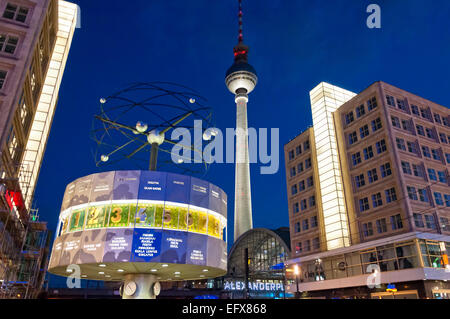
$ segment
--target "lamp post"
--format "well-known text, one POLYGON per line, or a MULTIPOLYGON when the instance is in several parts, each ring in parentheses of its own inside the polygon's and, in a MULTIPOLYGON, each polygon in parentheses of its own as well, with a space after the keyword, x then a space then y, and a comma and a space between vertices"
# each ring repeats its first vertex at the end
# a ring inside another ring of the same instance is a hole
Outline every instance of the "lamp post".
POLYGON ((300 271, 298 265, 296 265, 298 264, 294 265, 294 273, 296 281, 296 299, 299 299, 300 295, 299 297, 299 280, 298 275, 299 277, 300 271))

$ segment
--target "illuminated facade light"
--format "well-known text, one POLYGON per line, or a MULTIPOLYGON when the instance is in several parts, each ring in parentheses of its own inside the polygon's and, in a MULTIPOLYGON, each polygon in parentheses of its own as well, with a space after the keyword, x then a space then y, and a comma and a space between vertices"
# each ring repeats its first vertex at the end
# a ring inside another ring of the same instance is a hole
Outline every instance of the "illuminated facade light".
POLYGON ((333 118, 333 112, 337 110, 341 105, 353 98, 357 94, 323 82, 314 88, 310 93, 316 151, 321 198, 319 198, 323 211, 323 217, 327 250, 350 246, 348 221, 344 196, 343 187, 337 143, 333 118))

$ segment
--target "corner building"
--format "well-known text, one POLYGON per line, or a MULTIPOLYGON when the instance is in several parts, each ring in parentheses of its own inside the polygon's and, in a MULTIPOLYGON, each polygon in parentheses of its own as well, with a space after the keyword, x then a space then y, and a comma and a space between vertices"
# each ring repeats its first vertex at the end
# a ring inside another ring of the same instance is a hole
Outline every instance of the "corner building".
POLYGON ((16 294, 15 284, 32 285, 39 288, 46 268, 46 258, 43 254, 44 248, 48 243, 39 233, 47 234, 46 225, 36 223, 36 212, 32 210, 33 197, 58 98, 59 90, 77 20, 77 5, 59 0, 6 0, 0 2, 0 298, 25 297, 21 292, 16 294), (40 256, 39 261, 23 262, 24 248, 35 247, 33 238, 39 238, 40 252, 32 255, 40 256), (24 273, 31 274, 31 280, 25 279, 24 273))
MULTIPOLYGON (((347 298, 450 298, 448 254, 450 250, 450 195, 449 178, 450 156, 450 109, 383 82, 376 82, 358 94, 322 82, 310 92, 314 125, 285 145, 285 156, 292 254, 289 267, 299 265, 299 293, 306 297, 347 298)), ((290 292, 296 292, 296 285, 290 285, 290 292)))

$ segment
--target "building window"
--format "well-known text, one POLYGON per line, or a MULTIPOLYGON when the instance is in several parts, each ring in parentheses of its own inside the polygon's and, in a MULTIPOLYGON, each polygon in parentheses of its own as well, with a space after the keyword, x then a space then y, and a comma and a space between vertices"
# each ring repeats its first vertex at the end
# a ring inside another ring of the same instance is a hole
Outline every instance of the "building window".
POLYGON ((386 96, 387 104, 390 106, 395 107, 395 100, 393 96, 387 95, 386 96))
POLYGON ((303 211, 307 209, 307 203, 306 199, 302 199, 304 200, 301 200, 301 210, 303 211))
POLYGON ((387 150, 385 141, 384 139, 376 143, 377 153, 379 154, 387 150))
POLYGON ((431 154, 429 148, 426 146, 422 146, 422 152, 424 157, 426 157, 431 158, 431 154))
POLYGON ((382 128, 382 123, 380 118, 378 118, 376 119, 371 122, 372 130, 374 132, 375 132, 380 129, 382 128))
POLYGON ((427 190, 425 189, 418 189, 419 199, 421 202, 425 202, 429 203, 428 194, 427 190))
POLYGON ((380 165, 381 173, 382 177, 384 178, 391 175, 392 173, 390 165, 390 163, 386 163, 381 166, 380 165))
POLYGON ((418 135, 425 136, 425 134, 424 127, 421 125, 416 125, 416 130, 418 135))
POLYGON ((23 23, 26 21, 27 16, 29 12, 29 9, 25 7, 20 6, 20 7, 14 4, 8 3, 3 14, 3 17, 7 19, 14 20, 23 23))
POLYGON ((433 139, 434 139, 434 134, 432 130, 433 129, 427 128, 426 129, 426 134, 428 138, 433 139))
POLYGON ((442 122, 444 125, 449 127, 450 126, 450 122, 447 117, 442 117, 442 122))
POLYGON ((450 164, 450 153, 447 153, 445 154, 447 163, 450 164))
POLYGON ((450 196, 449 194, 445 194, 444 196, 445 200, 445 205, 446 207, 450 207, 450 196))
POLYGON ((297 194, 298 191, 297 186, 298 185, 293 185, 291 188, 291 194, 293 195, 297 194))
POLYGON ((397 138, 396 137, 396 141, 398 149, 405 151, 406 151, 405 141, 403 139, 397 138))
POLYGON ((402 161, 401 163, 402 165, 402 169, 404 174, 412 175, 412 173, 411 168, 409 163, 407 162, 402 161))
POLYGON ((304 145, 304 149, 305 151, 310 149, 310 143, 308 139, 306 142, 305 140, 303 147, 304 145))
POLYGON ((415 154, 419 153, 417 151, 417 146, 415 142, 407 142, 408 153, 409 152, 415 154))
POLYGON ((397 200, 395 188, 389 188, 391 189, 385 190, 386 199, 386 202, 389 203, 397 200))
POLYGON ((309 158, 305 160, 305 169, 307 169, 311 167, 311 158, 309 158))
POLYGON ((434 160, 440 161, 442 160, 441 157, 440 153, 438 149, 432 149, 432 156, 434 160))
POLYGON ((435 113, 434 116, 435 122, 437 122, 437 123, 441 124, 441 120, 440 115, 435 113))
POLYGON ((295 159, 294 158, 294 151, 292 150, 290 151, 289 152, 289 160, 295 159))
POLYGON ((365 107, 363 103, 362 105, 361 105, 357 107, 356 108, 356 114, 357 118, 359 118, 364 115, 365 115, 365 107))
POLYGON ((401 110, 406 111, 406 105, 405 100, 403 100, 397 99, 397 107, 401 110))
POLYGON ((450 224, 449 219, 444 217, 440 217, 440 221, 441 229, 444 231, 449 231, 450 229, 450 224))
POLYGON ((397 128, 401 128, 401 126, 399 118, 394 116, 391 116, 391 120, 392 126, 397 128))
POLYGON ((418 116, 420 116, 419 108, 415 105, 411 105, 411 109, 412 113, 418 116))
POLYGON ((306 251, 310 251, 311 249, 311 247, 310 240, 306 240, 305 243, 305 249, 306 251))
POLYGON ((318 237, 317 237, 313 239, 313 249, 316 250, 320 249, 320 241, 318 237))
POLYGON ((313 177, 311 176, 312 177, 308 177, 307 180, 307 185, 308 187, 312 187, 313 185, 313 177))
POLYGON ((14 36, 9 36, 5 34, 0 34, 0 51, 10 54, 14 54, 18 44, 19 38, 14 36))
POLYGON ((424 228, 424 224, 422 215, 421 214, 413 213, 414 221, 416 227, 420 228, 424 228))
POLYGON ((295 224, 295 232, 297 233, 301 232, 300 223, 298 222, 296 223, 295 224))
POLYGON ((356 132, 353 132, 348 135, 349 144, 351 145, 357 142, 358 141, 356 132))
POLYGON ((400 121, 402 122, 402 129, 409 132, 410 130, 410 125, 409 121, 405 120, 400 121))
POLYGON ((314 228, 318 226, 317 216, 313 216, 312 218, 311 216, 311 228, 314 228))
POLYGON ((354 121, 354 118, 353 111, 350 112, 345 115, 346 123, 347 124, 349 124, 354 121))
POLYGON ((299 173, 303 172, 304 168, 303 163, 299 163, 297 167, 297 169, 298 173, 299 173))
POLYGON ((368 178, 369 184, 370 184, 377 181, 378 179, 377 172, 375 168, 370 170, 366 173, 368 174, 368 178))
POLYGON ((373 230, 372 223, 370 222, 366 223, 364 223, 363 226, 363 231, 364 237, 368 237, 373 235, 373 230))
POLYGON ((415 187, 407 186, 408 197, 412 200, 418 200, 416 189, 415 187))
POLYGON ((296 202, 293 206, 293 212, 294 214, 299 212, 299 204, 297 203, 296 202))
POLYGON ((385 218, 381 218, 383 219, 376 220, 377 231, 379 234, 387 232, 386 218, 385 220, 385 218))
POLYGON ((365 160, 368 160, 374 156, 372 146, 370 146, 364 149, 363 150, 365 160))
POLYGON ((364 125, 364 126, 360 128, 360 135, 361 139, 362 139, 368 136, 369 134, 369 132, 368 125, 364 125))
POLYGON ((446 171, 437 171, 439 181, 442 183, 448 184, 447 183, 447 178, 445 172, 446 171))
POLYGON ((434 196, 436 205, 443 206, 444 204, 442 196, 442 194, 438 192, 434 192, 434 196))
POLYGON ((398 214, 390 217, 391 221, 392 230, 396 230, 404 228, 403 227, 402 219, 400 214, 398 214))
POLYGON ((296 174, 296 168, 295 167, 291 167, 290 170, 290 177, 294 177, 296 174))
POLYGON ((430 117, 427 109, 423 108, 420 109, 421 115, 422 117, 426 119, 430 119, 430 117))
POLYGON ((297 242, 296 251, 297 253, 301 253, 302 251, 302 244, 300 241, 298 244, 297 242))
POLYGON ((363 212, 369 210, 370 207, 369 206, 368 198, 366 197, 367 198, 363 198, 359 200, 360 212, 363 212))
POLYGON ((383 205, 382 199, 381 197, 381 193, 375 193, 377 194, 373 194, 372 197, 373 208, 375 208, 383 205))
POLYGON ((427 228, 435 230, 436 228, 435 220, 433 215, 425 215, 425 219, 426 225, 427 228))
POLYGON ((308 219, 304 219, 302 222, 302 229, 303 231, 307 231, 309 228, 309 221, 308 219))
POLYGON ((447 139, 447 137, 445 133, 439 133, 439 135, 441 143, 448 144, 447 139))
POLYGON ((310 197, 309 200, 309 205, 310 207, 314 207, 316 204, 315 200, 315 196, 314 195, 310 197))
POLYGON ((4 86, 7 74, 7 71, 1 70, 0 71, 0 88, 1 90, 4 86))
POLYGON ((424 176, 423 166, 414 164, 412 165, 413 169, 414 176, 423 178, 424 176))
POLYGON ((352 158, 353 166, 355 166, 359 164, 360 162, 361 164, 361 159, 360 152, 358 152, 354 154, 353 153, 352 158))
POLYGON ((296 147, 296 154, 297 156, 301 154, 302 153, 302 149, 301 145, 300 145, 296 147))
POLYGON ((359 188, 365 185, 365 183, 364 174, 360 174, 362 175, 355 176, 355 183, 357 188, 359 188))
POLYGON ((305 190, 305 181, 303 180, 299 182, 299 191, 301 191, 305 190))
POLYGON ((370 111, 376 108, 377 106, 377 102, 376 97, 374 97, 367 101, 368 109, 368 111, 370 111))

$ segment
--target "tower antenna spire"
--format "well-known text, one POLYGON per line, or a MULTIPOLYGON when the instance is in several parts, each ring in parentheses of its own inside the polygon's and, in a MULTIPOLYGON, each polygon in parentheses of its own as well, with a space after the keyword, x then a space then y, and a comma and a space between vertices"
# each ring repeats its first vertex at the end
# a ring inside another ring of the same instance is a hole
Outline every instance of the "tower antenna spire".
POLYGON ((242 16, 243 16, 242 7, 242 0, 239 0, 239 11, 238 15, 239 21, 239 33, 238 42, 239 44, 243 42, 243 28, 242 30, 243 25, 242 16))

